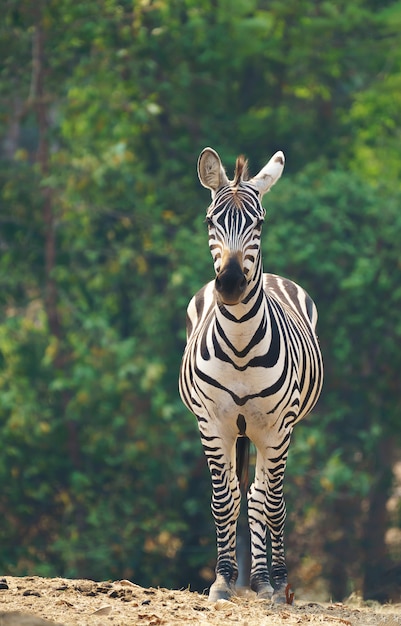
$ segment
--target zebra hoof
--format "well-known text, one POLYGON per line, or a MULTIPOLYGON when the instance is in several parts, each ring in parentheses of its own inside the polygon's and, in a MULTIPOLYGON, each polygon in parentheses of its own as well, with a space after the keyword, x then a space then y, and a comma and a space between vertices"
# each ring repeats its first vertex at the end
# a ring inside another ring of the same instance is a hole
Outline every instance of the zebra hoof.
POLYGON ((275 604, 287 604, 292 605, 294 598, 294 593, 291 588, 290 584, 285 584, 274 590, 272 598, 272 602, 275 604))
POLYGON ((208 599, 211 602, 215 602, 219 600, 229 600, 233 594, 233 590, 227 583, 219 581, 215 581, 217 582, 213 583, 210 589, 208 599))
POLYGON ((257 596, 258 599, 262 599, 271 600, 273 595, 274 591, 271 585, 270 584, 266 584, 258 589, 257 596))
POLYGON ((250 585, 252 590, 256 592, 258 599, 264 599, 271 600, 274 590, 270 583, 269 576, 267 571, 255 575, 251 577, 250 585))
POLYGON ((287 604, 286 598, 284 594, 279 591, 275 591, 272 596, 271 599, 273 604, 287 604))

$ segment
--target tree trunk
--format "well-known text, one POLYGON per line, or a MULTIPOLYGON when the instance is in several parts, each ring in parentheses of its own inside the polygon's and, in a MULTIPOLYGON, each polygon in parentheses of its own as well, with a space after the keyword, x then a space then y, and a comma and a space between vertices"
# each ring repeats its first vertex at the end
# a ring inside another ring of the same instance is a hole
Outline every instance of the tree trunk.
POLYGON ((392 485, 392 471, 394 452, 394 442, 389 437, 381 441, 377 449, 372 469, 372 473, 375 478, 369 497, 369 506, 364 526, 362 543, 363 551, 363 590, 364 598, 385 601, 391 598, 391 581, 388 576, 389 572, 390 562, 385 541, 385 536, 388 525, 387 503, 392 485))
POLYGON ((357 571, 353 565, 360 560, 360 553, 358 541, 358 534, 355 527, 355 521, 360 517, 360 503, 353 497, 339 493, 334 501, 328 505, 324 519, 323 531, 326 539, 324 544, 326 557, 325 571, 329 584, 329 593, 333 601, 343 601, 352 591, 350 584, 356 577, 357 571))

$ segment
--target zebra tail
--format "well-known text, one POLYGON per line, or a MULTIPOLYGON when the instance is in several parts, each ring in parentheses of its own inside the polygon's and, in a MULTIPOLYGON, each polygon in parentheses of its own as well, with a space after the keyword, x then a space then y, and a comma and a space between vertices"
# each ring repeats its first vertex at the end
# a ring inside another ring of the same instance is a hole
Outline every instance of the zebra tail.
POLYGON ((236 447, 236 472, 240 487, 242 493, 245 494, 248 488, 249 480, 249 472, 250 450, 250 439, 246 436, 241 436, 237 438, 236 447))

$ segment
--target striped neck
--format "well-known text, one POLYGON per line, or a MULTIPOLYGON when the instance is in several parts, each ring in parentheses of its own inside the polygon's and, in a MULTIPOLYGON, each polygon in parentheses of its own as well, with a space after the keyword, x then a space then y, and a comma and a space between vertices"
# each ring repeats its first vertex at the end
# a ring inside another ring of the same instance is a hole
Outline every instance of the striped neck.
POLYGON ((216 321, 220 329, 224 329, 224 334, 232 346, 238 351, 243 351, 250 343, 255 334, 263 325, 265 334, 270 335, 265 326, 267 303, 263 285, 263 272, 260 251, 258 257, 254 274, 248 285, 244 298, 240 303, 233 305, 224 305, 216 301, 215 309, 216 321))

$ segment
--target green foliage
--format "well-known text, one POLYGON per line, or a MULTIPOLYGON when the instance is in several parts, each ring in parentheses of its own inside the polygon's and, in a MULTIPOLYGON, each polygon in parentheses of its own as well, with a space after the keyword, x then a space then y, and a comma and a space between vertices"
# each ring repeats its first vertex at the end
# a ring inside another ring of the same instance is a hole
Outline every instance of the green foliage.
POLYGON ((400 101, 401 67, 400 38, 401 6, 399 2, 389 4, 380 14, 380 29, 385 42, 391 41, 392 45, 388 47, 386 56, 380 72, 374 82, 357 94, 350 112, 350 119, 358 130, 353 149, 352 167, 356 170, 363 172, 364 176, 374 184, 387 186, 391 189, 394 184, 401 176, 398 146, 400 141, 400 101))

